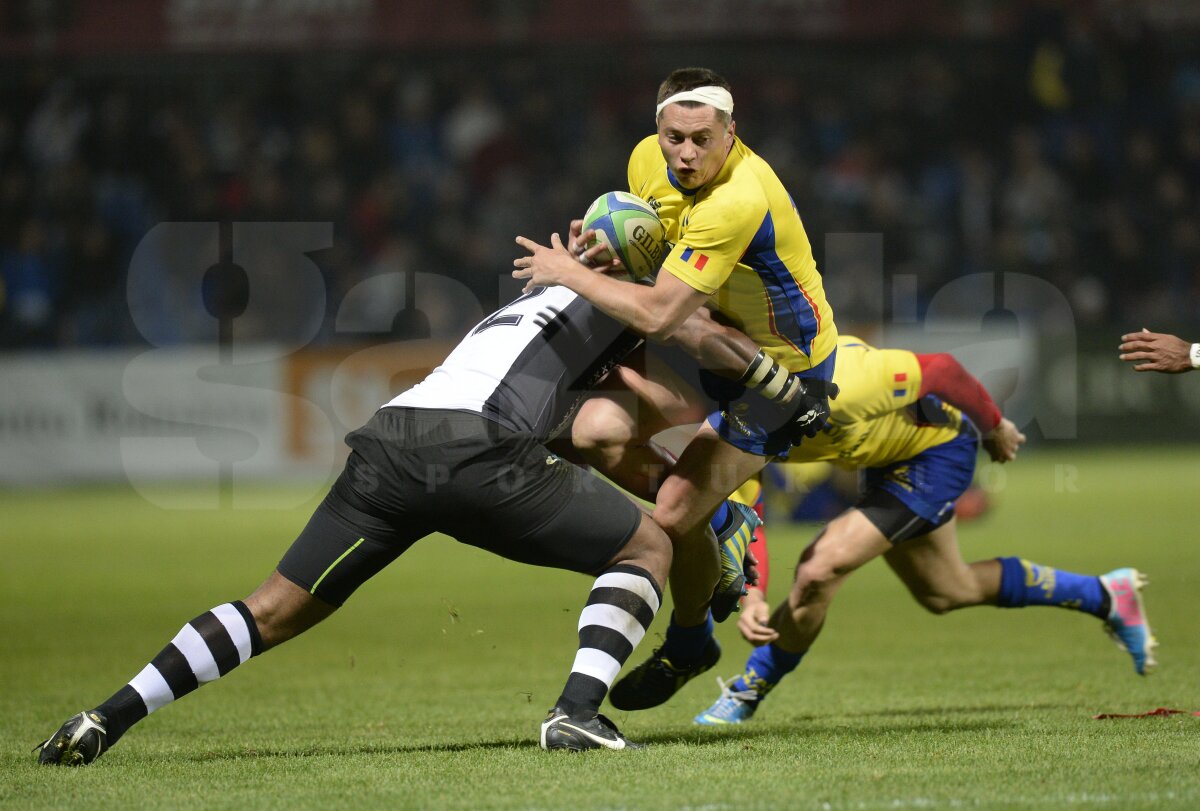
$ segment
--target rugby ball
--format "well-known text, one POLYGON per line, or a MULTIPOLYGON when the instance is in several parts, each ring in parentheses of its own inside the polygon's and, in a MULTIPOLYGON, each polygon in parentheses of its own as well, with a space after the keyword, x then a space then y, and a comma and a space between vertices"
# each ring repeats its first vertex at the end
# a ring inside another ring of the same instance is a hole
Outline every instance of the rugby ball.
POLYGON ((629 276, 636 281, 656 271, 662 262, 665 244, 665 229, 651 205, 635 195, 626 192, 614 191, 599 196, 589 207, 583 219, 583 230, 595 229, 595 239, 587 247, 602 244, 607 248, 594 260, 600 264, 608 263, 614 256, 620 260, 629 276))

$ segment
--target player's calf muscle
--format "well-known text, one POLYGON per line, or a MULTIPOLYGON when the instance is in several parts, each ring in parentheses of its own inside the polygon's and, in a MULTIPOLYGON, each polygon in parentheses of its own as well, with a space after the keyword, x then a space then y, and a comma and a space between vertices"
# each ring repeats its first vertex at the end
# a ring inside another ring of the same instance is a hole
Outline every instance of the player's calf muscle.
POLYGON ((634 534, 609 565, 624 563, 638 566, 649 572, 661 588, 665 583, 672 561, 672 546, 668 538, 649 516, 643 513, 642 520, 634 534))
POLYGON ((309 629, 331 614, 336 608, 310 594, 275 571, 244 602, 254 618, 265 650, 288 640, 309 629))

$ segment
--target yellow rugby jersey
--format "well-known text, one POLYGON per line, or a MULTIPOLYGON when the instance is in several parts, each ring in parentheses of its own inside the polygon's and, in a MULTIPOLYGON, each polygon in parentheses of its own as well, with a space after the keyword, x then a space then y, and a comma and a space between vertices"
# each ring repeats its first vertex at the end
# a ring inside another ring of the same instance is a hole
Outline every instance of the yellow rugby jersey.
POLYGON ((791 199, 769 165, 737 139, 718 175, 698 190, 686 191, 679 186, 663 156, 655 136, 649 136, 635 147, 628 163, 629 191, 654 205, 666 229, 666 237, 671 248, 661 267, 694 288, 709 295, 718 310, 790 371, 801 371, 823 362, 833 350, 838 334, 805 230, 791 199))
POLYGON ((927 449, 947 442, 958 436, 963 425, 963 417, 958 409, 944 403, 919 416, 912 407, 918 400, 922 378, 920 366, 915 354, 906 350, 874 348, 854 336, 840 336, 837 342, 837 360, 833 379, 840 389, 838 397, 830 401, 831 415, 829 426, 814 438, 805 440, 791 451, 788 461, 801 463, 827 461, 846 467, 878 467, 909 459, 927 449))

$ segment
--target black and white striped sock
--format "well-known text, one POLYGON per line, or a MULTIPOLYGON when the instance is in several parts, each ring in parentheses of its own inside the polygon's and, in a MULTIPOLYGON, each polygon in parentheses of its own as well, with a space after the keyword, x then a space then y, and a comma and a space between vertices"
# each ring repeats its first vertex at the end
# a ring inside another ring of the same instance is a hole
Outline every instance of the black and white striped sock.
POLYGON ((132 725, 150 713, 191 692, 199 686, 218 679, 263 650, 256 624, 248 608, 240 600, 218 606, 190 621, 155 658, 124 687, 95 709, 107 718, 108 746, 112 745, 132 725))
POLYGON ((661 604, 661 592, 650 573, 639 567, 627 564, 618 564, 605 572, 596 580, 579 621, 579 647, 571 672, 557 706, 571 716, 591 716, 595 714, 623 665, 644 636, 661 604))

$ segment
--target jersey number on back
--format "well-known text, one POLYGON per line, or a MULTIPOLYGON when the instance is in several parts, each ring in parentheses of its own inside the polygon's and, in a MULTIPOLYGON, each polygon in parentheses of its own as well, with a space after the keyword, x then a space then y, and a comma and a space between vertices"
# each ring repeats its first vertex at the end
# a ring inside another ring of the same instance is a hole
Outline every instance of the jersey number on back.
POLYGON ((546 289, 545 287, 538 287, 512 301, 486 318, 472 330, 471 335, 476 335, 487 329, 497 326, 518 326, 524 318, 524 314, 516 313, 507 313, 506 310, 542 294, 546 289))

